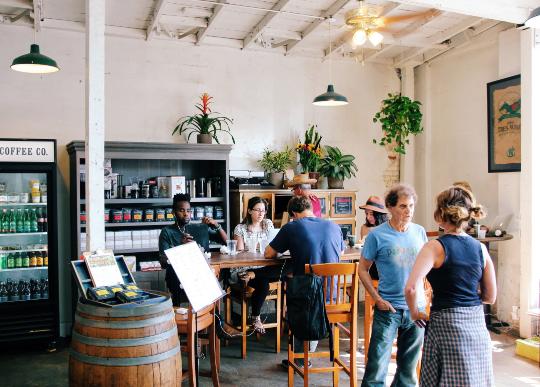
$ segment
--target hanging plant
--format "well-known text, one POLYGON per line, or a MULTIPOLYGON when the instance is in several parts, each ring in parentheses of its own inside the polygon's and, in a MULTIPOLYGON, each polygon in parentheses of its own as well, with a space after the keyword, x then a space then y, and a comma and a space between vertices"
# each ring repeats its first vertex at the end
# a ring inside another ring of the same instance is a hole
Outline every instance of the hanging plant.
POLYGON ((423 132, 423 127, 421 126, 422 116, 420 109, 420 101, 414 101, 407 97, 400 94, 388 94, 388 98, 383 100, 381 110, 374 115, 373 122, 380 122, 382 126, 383 136, 380 140, 373 139, 373 143, 384 147, 390 144, 394 144, 393 151, 401 154, 405 154, 405 147, 409 142, 408 135, 417 135, 423 132))

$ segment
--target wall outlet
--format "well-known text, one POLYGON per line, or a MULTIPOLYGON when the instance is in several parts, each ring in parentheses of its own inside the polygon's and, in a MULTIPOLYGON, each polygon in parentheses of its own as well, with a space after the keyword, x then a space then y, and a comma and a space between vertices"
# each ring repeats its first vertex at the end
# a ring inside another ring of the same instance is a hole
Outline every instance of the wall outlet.
POLYGON ((512 320, 519 320, 519 306, 514 305, 513 307, 512 305, 512 310, 511 317, 512 315, 512 320))

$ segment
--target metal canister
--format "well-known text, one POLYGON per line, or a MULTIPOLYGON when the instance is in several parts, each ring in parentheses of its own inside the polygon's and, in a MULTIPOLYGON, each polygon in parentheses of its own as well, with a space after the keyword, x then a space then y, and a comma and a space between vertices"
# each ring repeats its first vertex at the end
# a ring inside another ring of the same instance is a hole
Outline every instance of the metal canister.
POLYGON ((142 184, 141 193, 141 198, 150 198, 150 188, 149 184, 142 184))
POLYGON ((140 209, 133 209, 132 212, 132 221, 135 222, 141 222, 143 219, 143 211, 140 209))
POLYGON ((131 222, 132 220, 132 210, 129 208, 123 208, 122 211, 122 221, 125 222, 131 222))
POLYGON ((165 211, 166 211, 166 221, 174 221, 174 213, 172 208, 168 207, 165 211))
POLYGON ((197 179, 196 189, 197 193, 196 197, 205 197, 206 181, 207 180, 203 177, 197 179))
POLYGON ((111 222, 114 223, 121 223, 123 218, 123 213, 121 209, 115 209, 111 210, 111 222))
POLYGON ((212 218, 213 216, 213 206, 208 205, 210 206, 204 206, 204 216, 212 218))
POLYGON ((214 209, 214 219, 223 219, 223 214, 224 216, 223 210, 224 209, 220 206, 215 206, 214 209))
POLYGON ((204 211, 205 213, 204 207, 200 206, 197 206, 193 208, 193 218, 196 220, 201 220, 204 216, 204 211))
POLYGON ((157 208, 155 211, 155 221, 159 221, 159 222, 167 220, 165 218, 165 209, 161 208, 157 208))
POLYGON ((206 183, 206 197, 212 197, 212 179, 208 179, 208 181, 206 183))
POLYGON ((104 219, 105 223, 109 223, 110 221, 110 210, 106 209, 104 211, 104 219))
POLYGON ((121 197, 125 199, 130 198, 131 198, 131 185, 124 185, 122 186, 121 187, 121 197))
POLYGON ((154 220, 154 209, 150 208, 146 209, 145 208, 144 215, 144 221, 147 222, 153 222, 154 220))
POLYGON ((81 210, 80 213, 80 223, 82 224, 86 224, 86 214, 85 210, 81 210))
POLYGON ((150 197, 153 198, 158 198, 159 196, 159 189, 157 185, 151 185, 150 188, 150 197))
POLYGON ((133 199, 138 199, 139 197, 139 189, 134 186, 132 186, 130 192, 130 197, 133 199))
POLYGON ((197 193, 196 188, 196 181, 195 179, 191 179, 190 181, 189 179, 188 190, 188 194, 189 194, 191 198, 193 198, 197 196, 196 193, 197 193))

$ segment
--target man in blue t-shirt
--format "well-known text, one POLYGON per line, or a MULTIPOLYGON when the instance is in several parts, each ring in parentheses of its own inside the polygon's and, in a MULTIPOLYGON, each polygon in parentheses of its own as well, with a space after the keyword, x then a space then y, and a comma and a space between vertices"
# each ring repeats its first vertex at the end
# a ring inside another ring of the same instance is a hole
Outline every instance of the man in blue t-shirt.
MULTIPOLYGON (((283 226, 275 237, 266 248, 264 257, 270 259, 276 257, 278 253, 283 253, 289 249, 291 256, 292 275, 300 275, 305 273, 305 264, 337 263, 345 248, 342 232, 338 225, 330 221, 315 217, 310 199, 304 196, 298 196, 291 199, 288 205, 288 211, 293 221, 283 226)), ((295 352, 303 352, 303 342, 295 340, 295 352)), ((313 340, 310 344, 310 351, 315 351, 317 342, 313 340)), ((303 362, 297 360, 298 365, 303 367, 303 362)), ((284 360, 283 365, 288 366, 287 360, 284 360)))
MULTIPOLYGON (((384 386, 394 339, 398 334, 397 367, 392 386, 416 386, 416 368, 423 339, 423 329, 419 328, 411 318, 404 294, 404 288, 418 253, 427 241, 427 237, 423 227, 412 222, 417 195, 412 187, 401 183, 391 188, 385 198, 385 204, 391 215, 390 220, 374 228, 368 235, 362 250, 359 275, 367 291, 376 302, 370 343, 368 350, 368 361, 361 386, 384 386), (374 288, 368 270, 375 262, 379 275, 378 289, 374 288)), ((425 301, 422 297, 419 301, 419 308, 425 308, 425 301)), ((416 294, 424 295, 423 289, 416 294)))

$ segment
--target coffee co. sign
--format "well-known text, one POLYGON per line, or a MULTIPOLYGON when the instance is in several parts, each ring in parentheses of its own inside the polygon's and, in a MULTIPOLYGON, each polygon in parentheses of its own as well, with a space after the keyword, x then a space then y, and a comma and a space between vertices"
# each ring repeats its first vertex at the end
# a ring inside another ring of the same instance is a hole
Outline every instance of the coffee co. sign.
POLYGON ((0 162, 55 162, 55 141, 49 140, 0 140, 0 162))

